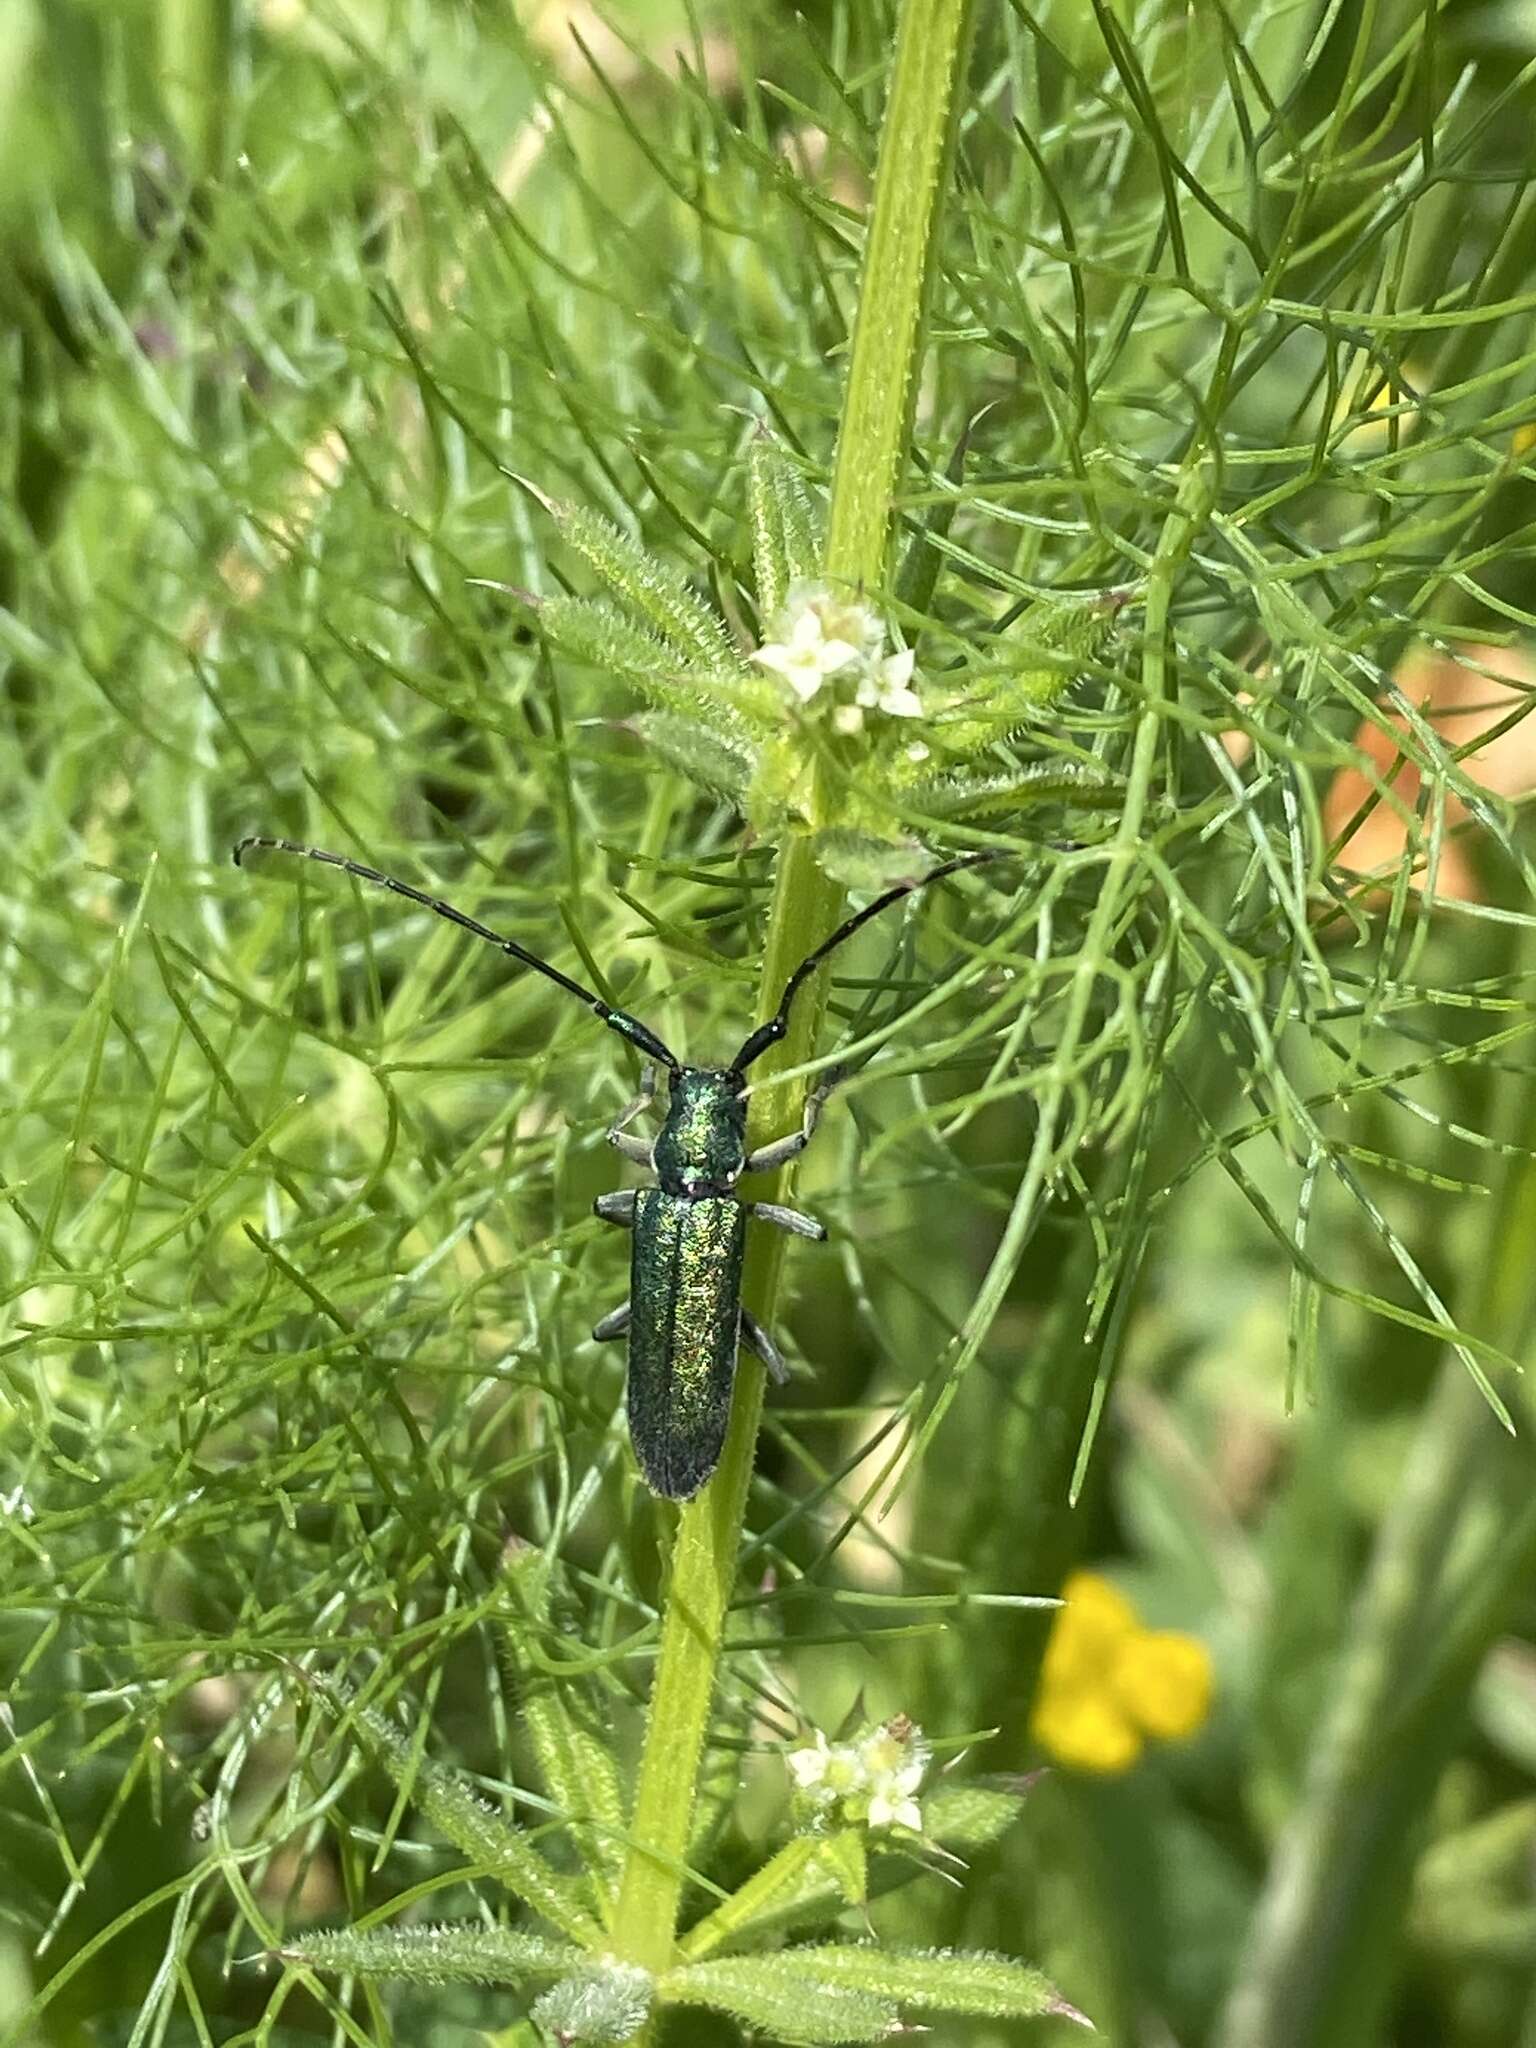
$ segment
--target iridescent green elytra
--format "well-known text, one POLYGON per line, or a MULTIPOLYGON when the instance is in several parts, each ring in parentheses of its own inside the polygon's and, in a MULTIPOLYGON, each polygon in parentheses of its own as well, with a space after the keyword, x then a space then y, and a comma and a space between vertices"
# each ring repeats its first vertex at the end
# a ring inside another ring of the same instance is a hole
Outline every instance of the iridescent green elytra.
POLYGON ((628 1410, 632 1442, 641 1472, 653 1492, 678 1501, 693 1497, 716 1469, 728 1424, 739 1347, 745 1343, 778 1382, 788 1371, 771 1337, 742 1306, 741 1288, 748 1216, 804 1237, 822 1239, 826 1230, 811 1217, 777 1204, 743 1202, 734 1191, 742 1174, 777 1171, 810 1141, 835 1071, 810 1094, 800 1129, 749 1152, 746 1145, 747 1067, 786 1035, 793 999, 830 953, 891 904, 948 875, 1004 856, 988 849, 946 860, 919 879, 890 888, 842 924, 790 974, 773 1015, 753 1030, 727 1068, 685 1067, 648 1026, 612 1006, 544 960, 449 904, 360 862, 284 839, 251 836, 233 849, 237 866, 249 851, 271 851, 315 861, 387 889, 485 940, 578 998, 648 1058, 640 1093, 611 1128, 609 1139, 624 1156, 655 1171, 657 1185, 598 1197, 595 1213, 633 1231, 630 1298, 596 1325, 599 1341, 629 1335, 628 1410), (654 1097, 656 1064, 668 1074, 668 1108, 654 1143, 629 1134, 625 1127, 654 1097))
POLYGON ((738 1348, 744 1342, 778 1382, 788 1371, 770 1336, 740 1304, 748 1214, 805 1237, 824 1239, 824 1226, 800 1212, 775 1204, 742 1202, 733 1191, 743 1172, 772 1171, 804 1148, 833 1080, 826 1081, 809 1098, 802 1130, 749 1154, 745 1145, 746 1091, 738 1065, 723 1070, 674 1066, 670 1074, 668 1111, 654 1143, 629 1136, 623 1128, 653 1097, 655 1068, 647 1068, 641 1093, 614 1125, 609 1138, 627 1157, 655 1171, 659 1185, 602 1196, 594 1206, 599 1217, 633 1230, 630 1298, 596 1326, 599 1341, 628 1334, 628 1410, 635 1457, 649 1486, 664 1497, 687 1500, 706 1482, 719 1460, 729 1419, 738 1348))
POLYGON ((627 1399, 634 1452, 648 1483, 661 1495, 679 1499, 691 1496, 716 1467, 728 1422, 740 1332, 740 1291, 746 1244, 747 1206, 730 1195, 679 1197, 658 1186, 637 1191, 633 1212, 632 1313, 629 1335, 627 1399))

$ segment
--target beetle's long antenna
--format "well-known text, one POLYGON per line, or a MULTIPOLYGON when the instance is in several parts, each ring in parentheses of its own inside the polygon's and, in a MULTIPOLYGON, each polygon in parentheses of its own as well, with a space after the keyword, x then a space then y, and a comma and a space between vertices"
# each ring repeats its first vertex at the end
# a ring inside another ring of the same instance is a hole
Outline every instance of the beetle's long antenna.
POLYGON ((675 1075, 681 1064, 667 1046, 641 1021, 617 1009, 537 955, 446 902, 370 866, 333 852, 276 837, 248 836, 233 848, 234 864, 241 866, 246 853, 257 850, 271 851, 319 863, 395 893, 481 939, 540 974, 593 1010, 604 1024, 675 1075))
POLYGON ((766 1050, 786 1036, 790 1011, 796 995, 828 956, 865 925, 895 903, 960 870, 1008 857, 1005 849, 986 849, 957 857, 942 863, 920 878, 889 889, 844 922, 791 973, 774 1014, 751 1033, 732 1062, 729 1071, 738 1076, 766 1050))

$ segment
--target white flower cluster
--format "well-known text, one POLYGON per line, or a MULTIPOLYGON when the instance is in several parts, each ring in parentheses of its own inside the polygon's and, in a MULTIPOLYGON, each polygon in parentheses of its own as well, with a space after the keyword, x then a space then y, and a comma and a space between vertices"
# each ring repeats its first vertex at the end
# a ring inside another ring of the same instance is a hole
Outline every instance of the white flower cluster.
POLYGON ((775 622, 777 636, 754 651, 752 659, 780 678, 799 703, 808 705, 831 683, 831 721, 834 731, 848 736, 862 732, 869 711, 897 718, 921 717, 923 707, 912 685, 915 657, 911 648, 884 655, 885 629, 874 613, 863 604, 837 596, 826 585, 800 582, 791 588, 784 610, 775 622))
POLYGON ((919 1728, 904 1714, 866 1730, 852 1742, 829 1744, 824 1734, 814 1730, 813 1745, 787 1753, 786 1763, 797 1792, 819 1819, 878 1829, 900 1828, 920 1834, 922 1823, 917 1793, 932 1756, 919 1728))

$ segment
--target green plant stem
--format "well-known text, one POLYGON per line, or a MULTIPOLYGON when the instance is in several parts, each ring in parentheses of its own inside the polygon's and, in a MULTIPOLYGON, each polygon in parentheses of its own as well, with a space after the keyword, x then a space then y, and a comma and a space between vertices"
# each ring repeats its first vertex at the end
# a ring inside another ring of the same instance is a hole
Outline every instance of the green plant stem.
POLYGON ((970 48, 973 0, 904 0, 890 90, 883 121, 881 147, 833 479, 825 566, 829 577, 863 588, 879 587, 893 499, 906 450, 915 399, 920 337, 932 269, 930 256, 953 151, 958 105, 970 48))
MULTIPOLYGON (((659 1971, 671 1963, 700 1758, 705 1740, 724 1623, 734 1583, 764 1388, 763 1369, 754 1359, 742 1359, 726 1444, 716 1474, 701 1494, 681 1510, 672 1555, 658 1659, 626 1861, 614 1923, 614 1950, 625 1959, 659 1971)), ((809 838, 793 840, 781 857, 764 965, 764 987, 778 989, 836 916, 838 893, 815 863, 809 838)), ((771 1321, 785 1247, 782 1232, 758 1232, 745 1293, 754 1314, 771 1321)), ((813 1051, 821 1005, 802 1002, 776 1064, 801 1061, 813 1051)), ((770 1107, 788 1091, 770 1086, 753 1097, 754 1125, 761 1123, 759 1101, 770 1107)))
MULTIPOLYGON (((1401 1482, 1382 1526, 1299 1801, 1278 1843, 1217 2039, 1220 2048, 1343 2048, 1375 2038, 1399 1953, 1398 1929, 1409 1896, 1415 1834, 1463 1723, 1470 1688, 1482 1661, 1536 1567, 1530 1451, 1508 1439, 1460 1362, 1448 1359, 1426 1408, 1401 1482), (1491 1530, 1468 1557, 1467 1530, 1491 1530)), ((1509 1174, 1511 1197, 1476 1292, 1519 1352, 1529 1343, 1536 1312, 1527 1254, 1536 1202, 1536 1172, 1520 1161, 1509 1174)))
MULTIPOLYGON (((952 141, 955 106, 969 48, 970 0, 905 0, 898 35, 833 480, 825 564, 828 575, 866 589, 880 586, 894 490, 904 456, 922 339, 929 259, 952 141)), ((763 1369, 748 1359, 739 1370, 734 1408, 721 1465, 703 1493, 680 1511, 627 1856, 613 1926, 613 1951, 624 1959, 658 1972, 673 1962, 692 1816, 726 1616, 734 1585, 763 1395, 763 1369)), ((808 835, 791 841, 780 856, 760 986, 759 1015, 770 1014, 791 971, 837 920, 841 894, 816 863, 808 835)), ((825 1004, 820 982, 799 1001, 787 1038, 762 1063, 752 1101, 751 1142, 794 1126, 796 1091, 772 1078, 813 1054, 825 1004)), ((744 1299, 755 1314, 771 1327, 786 1244, 780 1233, 760 1232, 749 1262, 744 1299)), ((825 824, 820 796, 812 804, 811 828, 825 824)), ((772 1192, 781 1193, 793 1174, 787 1168, 772 1192)))

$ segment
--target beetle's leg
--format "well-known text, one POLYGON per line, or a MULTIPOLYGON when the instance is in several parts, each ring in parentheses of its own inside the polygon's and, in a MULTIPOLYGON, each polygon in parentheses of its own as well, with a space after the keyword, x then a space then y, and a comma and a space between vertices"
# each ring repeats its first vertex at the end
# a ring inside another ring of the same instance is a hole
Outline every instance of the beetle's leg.
POLYGON ((740 1331, 741 1342, 762 1362, 773 1382, 782 1385, 790 1379, 790 1370, 773 1339, 763 1327, 750 1313, 743 1309, 741 1316, 740 1331))
POLYGON ((842 1069, 835 1067, 828 1071, 807 1098, 801 1129, 761 1147, 749 1154, 742 1169, 746 1173, 770 1172, 782 1167, 804 1150, 814 1133, 827 1098, 844 1077, 842 1069))
POLYGON ((622 1130, 654 1100, 657 1087, 657 1070, 654 1063, 648 1061, 642 1068, 639 1091, 620 1113, 611 1127, 611 1133, 622 1130))
POLYGON ((655 1065, 648 1062, 642 1070, 639 1092, 617 1117, 608 1132, 608 1140, 627 1160, 649 1169, 653 1164, 653 1144, 651 1140, 629 1134, 625 1127, 653 1102, 656 1093, 657 1075, 655 1065))
POLYGON ((631 1303, 627 1301, 601 1319, 594 1328, 592 1334, 595 1341, 606 1342, 624 1335, 628 1329, 631 1318, 631 1303))
POLYGON ((821 1241, 827 1238, 827 1228, 816 1219, 796 1209, 773 1203, 750 1203, 745 1205, 751 1215, 784 1231, 809 1239, 821 1241))
POLYGON ((601 1220, 626 1228, 633 1228, 637 1189, 612 1191, 596 1198, 593 1205, 594 1214, 601 1220))

